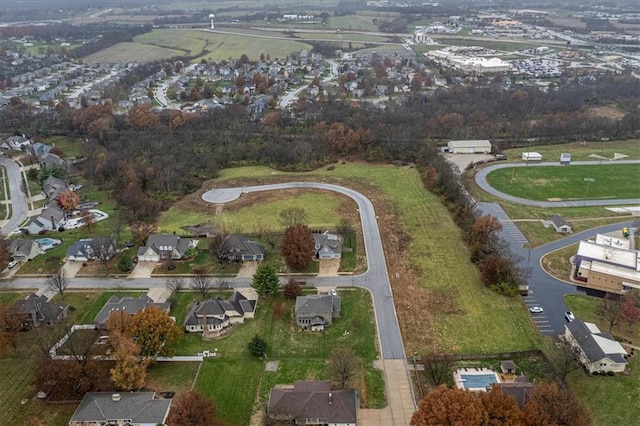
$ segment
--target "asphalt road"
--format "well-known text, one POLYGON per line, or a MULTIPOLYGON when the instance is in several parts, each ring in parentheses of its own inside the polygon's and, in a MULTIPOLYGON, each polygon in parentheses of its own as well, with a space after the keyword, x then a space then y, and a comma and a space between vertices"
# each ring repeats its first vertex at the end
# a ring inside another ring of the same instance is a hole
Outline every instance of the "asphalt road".
POLYGON ((387 359, 406 359, 394 304, 392 291, 386 266, 386 262, 374 207, 370 200, 361 193, 345 187, 329 184, 309 182, 291 182, 278 184, 254 186, 240 188, 226 188, 222 190, 211 190, 202 195, 203 200, 212 203, 225 203, 237 198, 243 193, 267 191, 295 188, 308 188, 328 190, 344 194, 356 202, 360 215, 368 267, 367 271, 360 276, 315 279, 310 282, 318 285, 339 286, 352 285, 368 289, 372 295, 377 324, 378 336, 382 358, 387 359))
POLYGON ((23 188, 22 181, 22 177, 19 164, 14 161, 4 157, 0 157, 0 165, 6 168, 8 179, 8 184, 10 192, 11 204, 11 214, 7 223, 1 229, 3 235, 9 235, 12 231, 16 229, 26 220, 27 216, 28 207, 26 195, 23 188))
MULTIPOLYGON (((594 206, 602 206, 632 204, 640 204, 640 198, 630 199, 613 199, 562 201, 539 201, 526 199, 503 193, 490 186, 486 179, 487 175, 494 170, 512 167, 527 167, 528 163, 504 163, 489 166, 481 169, 475 176, 476 183, 485 191, 504 200, 520 204, 544 208, 563 207, 594 206)), ((621 164, 635 164, 640 163, 640 160, 616 160, 614 161, 605 160, 601 161, 576 161, 567 166, 559 164, 559 162, 548 162, 531 164, 531 167, 547 167, 554 166, 569 167, 579 165, 621 164)))

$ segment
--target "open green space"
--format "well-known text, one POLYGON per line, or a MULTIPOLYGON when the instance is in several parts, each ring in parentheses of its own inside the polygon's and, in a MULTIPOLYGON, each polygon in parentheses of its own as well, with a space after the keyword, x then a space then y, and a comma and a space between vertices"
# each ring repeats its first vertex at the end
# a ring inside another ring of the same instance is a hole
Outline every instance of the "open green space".
MULTIPOLYGON (((460 235, 460 231, 438 198, 425 189, 415 168, 410 167, 382 166, 355 163, 335 165, 332 171, 325 168, 307 173, 290 174, 273 170, 267 167, 247 167, 222 170, 218 181, 241 178, 258 178, 293 176, 298 179, 302 176, 315 177, 348 186, 360 185, 379 188, 384 198, 392 203, 399 217, 398 225, 405 230, 408 245, 406 252, 412 264, 421 274, 418 285, 434 295, 445 297, 452 307, 428 319, 434 324, 427 335, 425 330, 428 314, 441 307, 415 306, 424 313, 420 326, 403 312, 399 313, 405 345, 416 345, 410 350, 433 350, 428 346, 436 344, 440 351, 481 352, 538 348, 539 342, 538 337, 531 325, 519 299, 502 297, 481 285, 477 270, 469 261, 469 255, 460 235)), ((394 288, 397 309, 403 288, 394 288)), ((414 296, 406 291, 404 302, 414 303, 414 296)), ((380 218, 382 224, 391 217, 380 218)))
POLYGON ((596 161, 600 160, 589 156, 593 154, 601 156, 607 160, 613 158, 614 154, 618 153, 626 155, 631 159, 640 159, 640 140, 617 141, 591 142, 576 142, 561 144, 545 145, 515 148, 504 150, 504 153, 508 158, 510 162, 523 162, 522 157, 522 152, 539 152, 543 157, 544 161, 559 161, 561 153, 571 153, 572 157, 572 161, 596 161))
MULTIPOLYGON (((541 221, 538 220, 534 221, 519 221, 515 223, 522 233, 526 235, 533 248, 543 244, 563 238, 565 235, 557 233, 552 226, 545 227, 541 221)), ((620 215, 617 217, 588 218, 577 218, 569 221, 574 233, 614 223, 618 223, 625 220, 631 220, 631 216, 620 215)), ((549 219, 552 215, 545 215, 545 219, 549 219)))
POLYGON ((172 391, 175 392, 185 392, 190 390, 194 380, 199 363, 195 362, 158 362, 148 368, 147 375, 147 381, 146 386, 158 392, 172 391))
MULTIPOLYGON (((630 358, 627 368, 629 375, 603 376, 589 376, 581 369, 571 372, 567 378, 571 389, 587 408, 596 426, 611 426, 636 424, 640 414, 640 402, 638 398, 638 391, 640 387, 640 358, 637 353, 630 358)), ((608 327, 596 313, 600 299, 578 295, 566 295, 565 301, 569 309, 580 319, 597 324, 603 332, 608 332, 608 327)), ((625 323, 614 327, 612 334, 618 338, 626 338, 638 346, 640 333, 640 325, 636 324, 630 331, 625 323)))
POLYGON ((77 139, 59 135, 57 136, 53 136, 46 138, 44 142, 62 151, 64 159, 71 159, 80 157, 84 154, 83 149, 83 143, 81 139, 77 139))
POLYGON ((253 60, 257 60, 261 53, 268 54, 273 58, 282 57, 298 52, 303 49, 310 49, 310 45, 299 41, 283 39, 276 39, 272 37, 279 37, 278 33, 263 36, 243 34, 229 34, 192 30, 162 29, 139 35, 134 39, 142 46, 146 45, 161 46, 165 48, 182 50, 192 56, 196 56, 198 61, 202 58, 209 60, 219 60, 238 59, 243 53, 253 60))
POLYGON ((145 44, 133 42, 122 42, 114 45, 94 53, 83 58, 86 63, 107 63, 130 62, 149 62, 184 55, 184 51, 145 44))
POLYGON ((390 42, 390 38, 381 36, 361 34, 355 34, 347 33, 343 34, 335 33, 309 33, 305 32, 303 33, 296 33, 296 36, 302 39, 315 39, 326 40, 345 41, 364 42, 368 43, 379 42, 390 42))
POLYGON ((199 334, 190 333, 184 336, 177 350, 180 354, 189 355, 206 350, 219 352, 219 358, 205 360, 195 388, 204 392, 214 400, 223 419, 231 424, 240 425, 248 424, 255 401, 256 395, 260 396, 259 404, 265 404, 270 388, 278 384, 290 384, 295 380, 325 379, 326 360, 335 347, 351 347, 363 361, 363 394, 367 395, 366 405, 370 407, 380 407, 385 405, 384 388, 381 373, 372 367, 372 361, 377 357, 375 327, 371 302, 368 292, 359 289, 339 292, 342 302, 341 317, 322 333, 300 331, 294 322, 293 311, 295 302, 279 295, 271 299, 259 299, 255 318, 235 327, 227 337, 211 341, 203 341, 199 334), (268 341, 267 360, 280 362, 277 372, 264 372, 265 363, 248 354, 247 343, 256 334, 268 341), (349 330, 349 335, 343 336, 345 330, 349 330))
POLYGON ((555 199, 566 200, 634 198, 640 197, 640 164, 606 164, 589 166, 575 165, 564 167, 549 167, 535 166, 497 169, 487 175, 487 182, 496 189, 505 193, 527 199, 547 201, 555 199), (591 178, 595 181, 584 181, 591 178))

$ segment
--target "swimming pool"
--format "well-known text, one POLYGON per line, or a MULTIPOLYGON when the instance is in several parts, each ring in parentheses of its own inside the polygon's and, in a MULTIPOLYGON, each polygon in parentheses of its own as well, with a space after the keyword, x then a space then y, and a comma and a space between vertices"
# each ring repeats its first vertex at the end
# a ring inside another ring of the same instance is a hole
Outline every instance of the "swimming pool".
POLYGON ((42 239, 37 239, 35 240, 43 251, 46 251, 56 247, 61 244, 61 240, 48 238, 40 238, 42 239))
POLYGON ((495 373, 490 373, 488 374, 460 374, 460 378, 462 379, 464 388, 471 389, 485 389, 495 383, 499 383, 499 379, 495 373))

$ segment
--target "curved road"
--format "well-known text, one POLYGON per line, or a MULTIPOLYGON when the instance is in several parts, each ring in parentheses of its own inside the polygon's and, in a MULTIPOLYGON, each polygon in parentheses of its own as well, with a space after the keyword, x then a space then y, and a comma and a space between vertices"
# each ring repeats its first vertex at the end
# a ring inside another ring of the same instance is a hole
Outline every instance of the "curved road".
MULTIPOLYGON (((394 304, 392 290, 389 280, 383 248, 374 207, 370 200, 361 193, 345 187, 329 184, 309 182, 291 182, 286 183, 238 188, 229 188, 207 191, 202 197, 205 201, 216 204, 225 203, 239 198, 242 193, 246 193, 295 188, 308 188, 328 190, 340 193, 349 197, 357 203, 360 215, 368 267, 367 271, 361 275, 348 277, 325 279, 328 284, 352 285, 366 288, 371 292, 373 300, 381 354, 383 359, 406 359, 394 304)), ((315 279, 313 283, 323 283, 324 279, 315 279)))
MULTIPOLYGON (((553 207, 600 206, 634 204, 640 204, 640 198, 630 199, 610 199, 588 200, 556 201, 540 201, 521 198, 504 193, 492 187, 486 180, 487 175, 494 170, 513 167, 527 167, 528 163, 504 163, 485 167, 478 171, 475 177, 476 183, 485 191, 504 200, 520 204, 544 208, 553 207)), ((547 162, 530 165, 532 167, 545 167, 556 166, 569 167, 579 165, 621 164, 639 164, 640 160, 617 160, 604 162, 598 161, 577 161, 573 162, 569 165, 562 165, 557 162, 547 162)))

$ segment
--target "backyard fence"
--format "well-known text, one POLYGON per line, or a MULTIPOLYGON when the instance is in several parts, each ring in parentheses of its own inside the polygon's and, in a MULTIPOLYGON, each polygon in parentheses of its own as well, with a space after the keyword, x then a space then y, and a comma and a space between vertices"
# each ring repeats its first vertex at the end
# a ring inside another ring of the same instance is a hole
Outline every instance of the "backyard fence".
POLYGON ((519 358, 531 356, 544 356, 544 354, 541 350, 537 349, 535 350, 519 351, 515 351, 500 353, 477 353, 455 354, 440 354, 418 355, 416 357, 416 363, 422 363, 430 361, 442 361, 446 360, 451 361, 476 360, 491 359, 504 359, 519 358))

